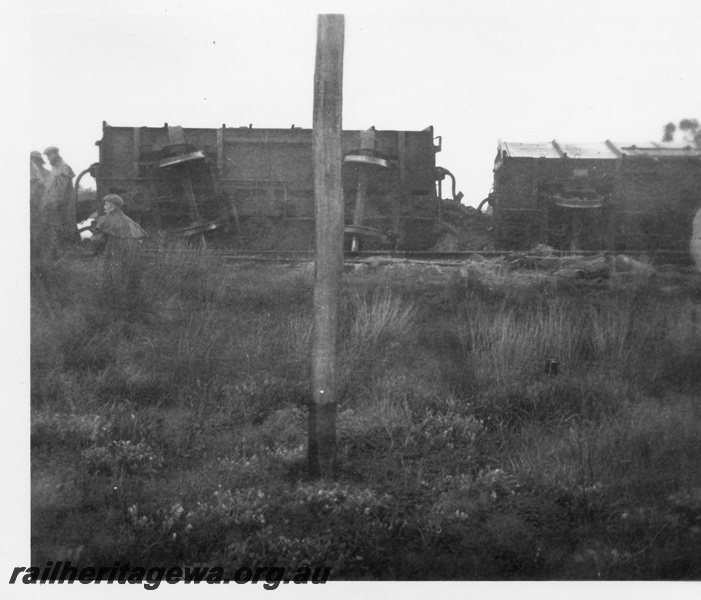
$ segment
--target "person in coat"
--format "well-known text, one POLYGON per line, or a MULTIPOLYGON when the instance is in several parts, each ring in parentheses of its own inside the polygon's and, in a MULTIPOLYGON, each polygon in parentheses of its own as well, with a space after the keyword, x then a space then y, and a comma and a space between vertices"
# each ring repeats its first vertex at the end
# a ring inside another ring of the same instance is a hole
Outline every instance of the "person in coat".
POLYGON ((30 254, 32 261, 41 257, 43 243, 45 242, 42 229, 42 216, 43 200, 46 189, 46 185, 50 174, 48 170, 44 167, 45 162, 40 152, 33 150, 30 154, 30 254))
POLYGON ((43 151, 52 166, 48 177, 42 201, 42 209, 47 248, 55 254, 60 247, 69 247, 79 242, 75 213, 75 201, 73 191, 73 179, 75 175, 70 166, 66 164, 60 155, 58 147, 50 146, 43 151))
POLYGON ((141 276, 141 268, 139 252, 143 239, 148 236, 147 232, 137 223, 123 213, 124 202, 122 198, 115 194, 110 194, 104 197, 104 208, 105 214, 100 216, 93 227, 95 234, 93 238, 93 243, 104 246, 105 261, 104 268, 104 281, 109 290, 120 296, 125 293, 129 296, 135 296, 139 292, 141 276))

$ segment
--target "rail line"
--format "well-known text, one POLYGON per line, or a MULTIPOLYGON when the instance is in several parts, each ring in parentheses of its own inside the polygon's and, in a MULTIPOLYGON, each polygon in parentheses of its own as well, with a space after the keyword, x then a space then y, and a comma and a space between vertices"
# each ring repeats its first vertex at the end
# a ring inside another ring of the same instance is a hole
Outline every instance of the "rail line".
MULTIPOLYGON (((479 257, 486 259, 503 258, 547 261, 547 260, 578 257, 593 258, 598 256, 609 257, 621 255, 643 260, 651 264, 667 264, 680 265, 691 264, 691 260, 688 252, 675 250, 660 250, 652 252, 637 251, 633 252, 601 251, 554 251, 546 254, 529 251, 475 251, 436 252, 422 251, 375 251, 345 252, 344 263, 370 263, 385 259, 389 261, 412 261, 436 264, 457 264, 479 257)), ((176 250, 180 255, 216 259, 226 263, 244 263, 248 262, 273 263, 294 263, 311 262, 315 260, 315 252, 301 251, 246 251, 226 249, 180 249, 176 250)), ((159 254, 167 255, 169 250, 147 247, 142 252, 149 259, 156 259, 159 254)))
MULTIPOLYGON (((654 265, 692 266, 693 262, 689 252, 677 250, 635 251, 626 252, 616 251, 567 251, 555 250, 545 253, 528 250, 473 250, 438 252, 377 250, 377 251, 344 252, 344 264, 361 263, 373 264, 385 260, 389 262, 412 262, 450 266, 477 259, 492 259, 503 258, 515 261, 521 260, 525 261, 524 267, 531 263, 536 264, 564 258, 592 258, 600 256, 609 258, 622 255, 654 265)), ((174 248, 166 246, 145 245, 141 250, 144 259, 149 262, 176 255, 191 260, 198 259, 220 261, 224 264, 249 263, 298 263, 313 262, 315 258, 314 251, 245 250, 178 246, 174 248)), ((96 256, 89 245, 66 253, 65 258, 91 260, 96 256)))

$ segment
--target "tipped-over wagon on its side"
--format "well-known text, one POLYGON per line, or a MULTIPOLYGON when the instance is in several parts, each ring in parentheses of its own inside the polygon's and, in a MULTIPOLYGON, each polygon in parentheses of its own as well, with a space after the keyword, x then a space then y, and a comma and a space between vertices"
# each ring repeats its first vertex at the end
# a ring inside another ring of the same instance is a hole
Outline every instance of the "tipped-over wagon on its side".
MULTIPOLYGON (((103 122, 102 140, 98 141, 100 161, 91 168, 97 184, 97 199, 114 192, 124 197, 127 213, 149 231, 162 231, 181 236, 214 232, 225 243, 242 248, 292 250, 313 249, 315 204, 312 141, 312 130, 293 126, 288 129, 262 129, 247 127, 209 129, 174 127, 113 127, 103 122)), ((343 181, 346 203, 346 232, 349 243, 357 247, 360 241, 410 249, 424 249, 433 245, 440 208, 437 186, 449 171, 436 166, 436 153, 441 150, 441 139, 429 128, 419 131, 383 131, 375 130, 343 131, 342 142, 344 160, 343 181)))
POLYGON ((632 144, 607 142, 587 144, 562 143, 554 141, 541 143, 516 143, 500 141, 494 165, 494 186, 489 198, 495 221, 497 247, 507 249, 526 249, 540 243, 564 250, 658 251, 687 252, 694 213, 701 207, 701 149, 678 143, 656 143, 632 144))

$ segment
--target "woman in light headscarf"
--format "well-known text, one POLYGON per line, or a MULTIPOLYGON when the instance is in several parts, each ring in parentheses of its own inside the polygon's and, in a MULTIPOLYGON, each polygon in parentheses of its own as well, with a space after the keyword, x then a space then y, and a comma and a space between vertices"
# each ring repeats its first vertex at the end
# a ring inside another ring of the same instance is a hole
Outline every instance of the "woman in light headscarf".
POLYGON ((138 293, 141 276, 141 269, 139 257, 139 249, 143 239, 148 235, 141 226, 127 216, 122 212, 123 204, 122 198, 114 193, 104 197, 104 206, 105 214, 98 218, 94 228, 96 234, 94 242, 100 244, 104 244, 105 254, 105 284, 116 293, 126 292, 133 295, 138 293))
POLYGON ((44 166, 45 162, 40 152, 36 151, 31 151, 30 156, 30 255, 33 262, 41 257, 46 245, 46 237, 44 234, 42 217, 43 199, 45 192, 47 183, 50 173, 44 166))

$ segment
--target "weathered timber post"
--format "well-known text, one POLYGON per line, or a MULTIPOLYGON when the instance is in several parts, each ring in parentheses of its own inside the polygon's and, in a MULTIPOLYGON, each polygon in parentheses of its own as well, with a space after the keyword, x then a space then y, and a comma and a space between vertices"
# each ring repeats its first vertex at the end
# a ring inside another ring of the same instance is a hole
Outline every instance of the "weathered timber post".
POLYGON ((313 141, 316 218, 316 261, 314 295, 314 329, 312 359, 312 401, 309 410, 308 456, 310 476, 326 479, 333 478, 336 472, 337 342, 339 295, 343 262, 344 205, 342 183, 342 98, 344 27, 344 15, 319 15, 314 83, 313 141))

